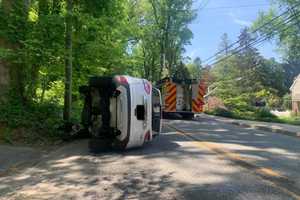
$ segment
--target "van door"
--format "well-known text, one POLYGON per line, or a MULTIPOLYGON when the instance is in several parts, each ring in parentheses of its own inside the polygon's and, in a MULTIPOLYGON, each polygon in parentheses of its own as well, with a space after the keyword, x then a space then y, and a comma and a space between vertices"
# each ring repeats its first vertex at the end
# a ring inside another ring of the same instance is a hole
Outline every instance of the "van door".
POLYGON ((153 88, 152 91, 152 126, 153 136, 157 136, 161 131, 162 123, 162 105, 161 94, 159 90, 155 88, 153 88))

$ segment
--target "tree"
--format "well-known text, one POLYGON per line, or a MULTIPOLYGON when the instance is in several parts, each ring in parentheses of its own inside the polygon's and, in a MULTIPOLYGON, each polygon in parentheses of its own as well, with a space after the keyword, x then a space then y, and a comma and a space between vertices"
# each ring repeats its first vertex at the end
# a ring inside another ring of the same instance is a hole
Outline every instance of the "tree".
POLYGON ((66 122, 70 122, 71 116, 71 112, 72 106, 71 108, 72 102, 72 62, 73 58, 72 49, 72 34, 73 24, 72 20, 73 6, 73 0, 67 0, 67 4, 66 25, 66 45, 65 70, 65 90, 64 111, 64 117, 63 117, 66 122))
POLYGON ((254 28, 260 27, 263 24, 267 23, 269 24, 262 29, 260 29, 260 34, 268 34, 270 40, 275 40, 282 55, 283 61, 285 62, 284 66, 286 74, 287 83, 291 83, 295 76, 297 76, 300 72, 299 66, 300 62, 300 44, 299 46, 300 37, 299 33, 300 29, 300 18, 297 14, 300 10, 299 5, 299 1, 295 0, 277 0, 272 2, 278 6, 273 6, 269 11, 265 12, 261 12, 259 16, 254 24, 254 28), (277 17, 276 20, 271 20, 282 13, 281 9, 276 9, 276 7, 283 7, 289 9, 287 13, 281 17, 277 17), (288 23, 286 20, 287 18, 291 20, 288 23))
MULTIPOLYGON (((9 72, 9 63, 5 60, 4 59, 4 51, 2 51, 6 48, 9 48, 9 45, 7 40, 4 35, 3 30, 5 30, 4 27, 4 23, 0 23, 1 27, 0 25, 0 90, 1 100, 2 100, 5 94, 9 89, 9 79, 10 81, 9 72)), ((0 17, 1 15, 0 21, 4 22, 5 21, 4 17, 5 15, 9 15, 10 10, 11 12, 12 1, 8 0, 3 0, 0 4, 1 9, 0 10, 1 12, 0 17)))
POLYGON ((4 61, 6 68, 9 66, 9 90, 14 96, 14 97, 19 99, 22 103, 26 103, 26 72, 28 68, 26 61, 26 47, 25 43, 27 34, 29 30, 28 15, 29 7, 30 5, 28 1, 8 1, 4 0, 2 3, 1 12, 1 31, 3 46, 2 52, 0 56, 4 61), (10 26, 6 27, 8 23, 10 26))
POLYGON ((184 45, 189 44, 190 40, 193 36, 192 33, 188 27, 188 25, 196 16, 192 6, 193 0, 150 0, 151 5, 157 31, 159 39, 160 51, 160 77, 165 66, 168 70, 170 75, 175 72, 175 67, 180 61, 182 53, 184 50, 184 45))
POLYGON ((226 33, 224 33, 221 38, 221 42, 219 46, 219 51, 223 51, 222 52, 221 56, 228 56, 230 53, 230 41, 228 37, 228 34, 226 33))
POLYGON ((192 63, 188 63, 187 66, 188 72, 189 70, 190 78, 195 79, 196 79, 200 80, 201 78, 203 69, 201 59, 198 57, 194 59, 192 63))
POLYGON ((17 103, 25 107, 36 105, 40 106, 48 104, 54 104, 59 107, 65 121, 71 121, 71 110, 75 113, 79 98, 78 87, 86 82, 91 75, 102 75, 111 76, 117 74, 125 74, 142 77, 154 81, 161 78, 163 70, 165 75, 173 75, 179 68, 183 74, 188 71, 180 64, 185 45, 189 43, 193 33, 187 27, 196 14, 192 8, 192 0, 181 1, 177 0, 96 0, 34 0, 14 1, 2 0, 0 10, 0 57, 1 61, 0 72, 5 69, 10 76, 10 91, 17 103))
POLYGON ((255 38, 250 34, 248 29, 243 29, 239 37, 240 45, 240 50, 232 55, 219 57, 220 61, 217 63, 212 70, 213 75, 215 79, 214 88, 215 88, 214 92, 218 97, 222 99, 229 108, 240 110, 237 112, 253 111, 255 102, 265 100, 269 106, 278 106, 279 98, 284 95, 287 90, 284 84, 283 67, 273 59, 266 59, 261 56, 256 48, 250 45, 255 38))
POLYGON ((251 41, 252 43, 255 38, 249 33, 249 28, 243 28, 239 37, 239 44, 241 49, 238 53, 237 56, 240 75, 240 79, 242 79, 242 85, 246 91, 251 92, 261 87, 259 80, 256 78, 260 76, 258 73, 257 69, 261 66, 262 58, 259 53, 257 49, 255 47, 251 46, 251 41))
POLYGON ((191 77, 187 67, 182 61, 178 66, 177 64, 176 71, 173 76, 176 79, 183 80, 190 79, 191 77))

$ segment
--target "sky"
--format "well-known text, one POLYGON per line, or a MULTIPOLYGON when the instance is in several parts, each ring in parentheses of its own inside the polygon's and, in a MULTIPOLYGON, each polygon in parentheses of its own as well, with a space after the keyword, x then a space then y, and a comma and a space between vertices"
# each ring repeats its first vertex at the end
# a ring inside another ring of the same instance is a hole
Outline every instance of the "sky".
MULTIPOLYGON (((195 0, 194 7, 197 8, 197 18, 189 25, 195 37, 191 40, 191 45, 186 46, 186 51, 185 55, 193 58, 200 57, 202 61, 215 54, 219 49, 219 45, 221 40, 221 36, 225 33, 228 34, 230 42, 237 42, 239 34, 242 28, 246 26, 251 26, 252 22, 257 18, 260 11, 267 11, 270 7, 270 0, 199 0, 195 0)), ((280 56, 277 51, 274 42, 264 42, 258 49, 264 57, 269 58, 273 57, 278 60, 280 56)))

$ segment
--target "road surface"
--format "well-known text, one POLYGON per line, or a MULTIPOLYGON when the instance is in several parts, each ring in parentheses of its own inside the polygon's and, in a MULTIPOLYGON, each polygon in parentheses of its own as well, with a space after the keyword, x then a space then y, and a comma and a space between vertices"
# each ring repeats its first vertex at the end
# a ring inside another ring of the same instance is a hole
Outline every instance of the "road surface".
POLYGON ((163 134, 145 147, 131 150, 126 152, 107 152, 97 155, 93 155, 88 152, 86 140, 75 141, 49 154, 32 167, 24 169, 9 176, 0 177, 0 199, 28 200, 43 199, 63 200, 74 199, 108 200, 113 199, 167 199, 216 200, 220 199, 237 200, 275 200, 280 199, 287 200, 300 199, 300 140, 296 138, 282 135, 254 130, 223 123, 203 117, 195 121, 184 121, 176 120, 164 122, 163 134))

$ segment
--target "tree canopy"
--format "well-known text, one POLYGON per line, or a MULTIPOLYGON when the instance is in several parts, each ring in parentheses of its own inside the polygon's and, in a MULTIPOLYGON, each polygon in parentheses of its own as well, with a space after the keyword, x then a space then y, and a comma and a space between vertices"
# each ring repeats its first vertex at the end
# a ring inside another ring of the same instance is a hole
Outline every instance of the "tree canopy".
POLYGON ((112 0, 108 1, 100 0, 29 0, 25 1, 11 0, 1 0, 0 5, 0 71, 6 71, 9 78, 5 80, 6 84, 0 82, 0 88, 6 88, 8 98, 12 98, 25 107, 31 104, 40 104, 51 102, 61 106, 65 105, 65 119, 69 122, 72 108, 79 98, 78 87, 86 82, 91 75, 107 75, 124 74, 146 78, 152 81, 156 81, 167 75, 173 75, 181 66, 183 58, 184 47, 189 43, 193 35, 188 26, 195 17, 195 12, 192 8, 193 0, 112 0))

